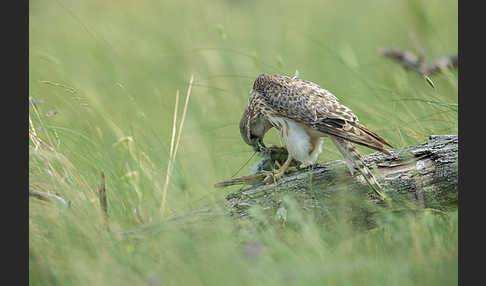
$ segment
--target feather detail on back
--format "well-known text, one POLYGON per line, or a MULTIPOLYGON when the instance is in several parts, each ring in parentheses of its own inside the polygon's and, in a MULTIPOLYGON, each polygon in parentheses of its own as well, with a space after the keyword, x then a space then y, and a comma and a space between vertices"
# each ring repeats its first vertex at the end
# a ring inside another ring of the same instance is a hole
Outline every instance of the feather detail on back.
POLYGON ((374 132, 359 123, 357 116, 353 114, 349 108, 339 103, 337 99, 333 94, 314 83, 305 80, 287 77, 288 76, 262 74, 255 80, 253 88, 254 94, 252 98, 253 104, 257 104, 264 107, 259 109, 268 116, 278 116, 288 118, 304 124, 316 132, 322 133, 322 135, 331 135, 377 150, 386 154, 391 155, 385 148, 385 145, 391 147, 391 145, 374 132))

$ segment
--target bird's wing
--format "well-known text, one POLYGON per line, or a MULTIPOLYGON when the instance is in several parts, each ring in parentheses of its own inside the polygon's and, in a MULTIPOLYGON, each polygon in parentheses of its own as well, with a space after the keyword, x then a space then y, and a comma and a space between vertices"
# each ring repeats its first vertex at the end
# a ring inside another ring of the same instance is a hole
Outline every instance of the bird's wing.
POLYGON ((311 82, 284 76, 272 75, 262 75, 266 78, 260 80, 257 87, 265 103, 279 116, 283 116, 302 123, 311 128, 323 133, 335 136, 382 152, 389 155, 391 154, 383 148, 386 146, 393 147, 374 132, 359 123, 358 118, 354 115, 350 109, 338 102, 337 98, 328 91, 311 82))

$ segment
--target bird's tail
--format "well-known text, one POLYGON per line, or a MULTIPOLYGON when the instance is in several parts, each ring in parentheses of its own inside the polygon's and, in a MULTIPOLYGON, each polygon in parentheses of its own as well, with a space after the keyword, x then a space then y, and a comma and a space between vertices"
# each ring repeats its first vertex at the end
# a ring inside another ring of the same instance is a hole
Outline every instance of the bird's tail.
POLYGON ((351 143, 338 137, 332 136, 332 140, 342 154, 348 167, 350 170, 351 174, 354 174, 354 169, 356 169, 364 178, 370 187, 379 195, 381 199, 385 199, 386 196, 382 187, 366 165, 365 165, 364 161, 355 146, 351 143))

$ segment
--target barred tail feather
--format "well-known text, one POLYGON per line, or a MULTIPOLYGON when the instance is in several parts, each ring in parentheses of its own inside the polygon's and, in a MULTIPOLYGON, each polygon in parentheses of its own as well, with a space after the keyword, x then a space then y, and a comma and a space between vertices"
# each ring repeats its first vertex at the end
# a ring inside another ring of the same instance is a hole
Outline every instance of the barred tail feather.
POLYGON ((331 138, 338 149, 342 154, 349 169, 352 175, 354 174, 354 168, 361 174, 372 189, 383 199, 386 197, 384 193, 383 189, 375 177, 371 172, 364 162, 361 156, 355 146, 351 143, 338 137, 331 136, 331 138))

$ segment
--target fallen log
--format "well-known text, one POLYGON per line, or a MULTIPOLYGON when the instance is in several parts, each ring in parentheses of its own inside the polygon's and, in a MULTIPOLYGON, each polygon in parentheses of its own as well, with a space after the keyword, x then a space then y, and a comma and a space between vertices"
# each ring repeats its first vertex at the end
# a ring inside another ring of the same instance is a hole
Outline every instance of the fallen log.
MULTIPOLYGON (((431 135, 428 142, 398 150, 390 150, 392 157, 387 156, 378 152, 364 156, 364 162, 375 172, 377 177, 390 194, 395 193, 406 199, 417 202, 421 207, 440 209, 446 206, 454 205, 458 199, 457 185, 458 177, 458 135, 431 135)), ((251 184, 251 187, 245 187, 236 192, 226 196, 226 209, 233 215, 240 217, 247 217, 249 207, 258 205, 264 208, 275 208, 279 203, 279 198, 286 194, 291 194, 306 207, 312 208, 316 207, 316 194, 327 196, 331 196, 338 191, 345 190, 353 190, 363 192, 369 191, 360 175, 350 176, 343 160, 336 160, 293 172, 280 179, 276 184, 270 184, 266 185, 261 182, 262 177, 259 173, 252 176, 247 176, 220 183, 215 186, 222 187, 237 184, 251 184)))
MULTIPOLYGON (((246 185, 239 190, 226 196, 224 201, 219 201, 184 214, 169 217, 159 221, 121 231, 119 233, 133 236, 170 230, 169 225, 178 224, 182 225, 210 223, 216 218, 230 215, 235 218, 248 217, 250 207, 259 206, 265 209, 273 209, 278 216, 280 212, 281 200, 285 194, 292 194, 300 202, 304 209, 323 207, 315 197, 320 196, 330 201, 341 191, 356 191, 365 194, 370 191, 364 180, 359 178, 359 175, 351 176, 344 162, 339 160, 318 164, 309 168, 301 169, 286 175, 275 184, 263 185, 264 176, 258 171, 271 169, 271 162, 285 160, 286 156, 282 156, 281 150, 286 149, 271 147, 269 155, 257 164, 253 174, 216 184, 215 187, 222 188, 234 185, 246 185)), ((458 135, 431 135, 428 142, 398 150, 390 150, 392 157, 377 152, 363 157, 366 164, 374 170, 380 183, 386 187, 390 197, 393 193, 407 201, 415 202, 425 208, 440 210, 450 206, 456 207, 458 198, 457 184, 458 180, 458 135)))

